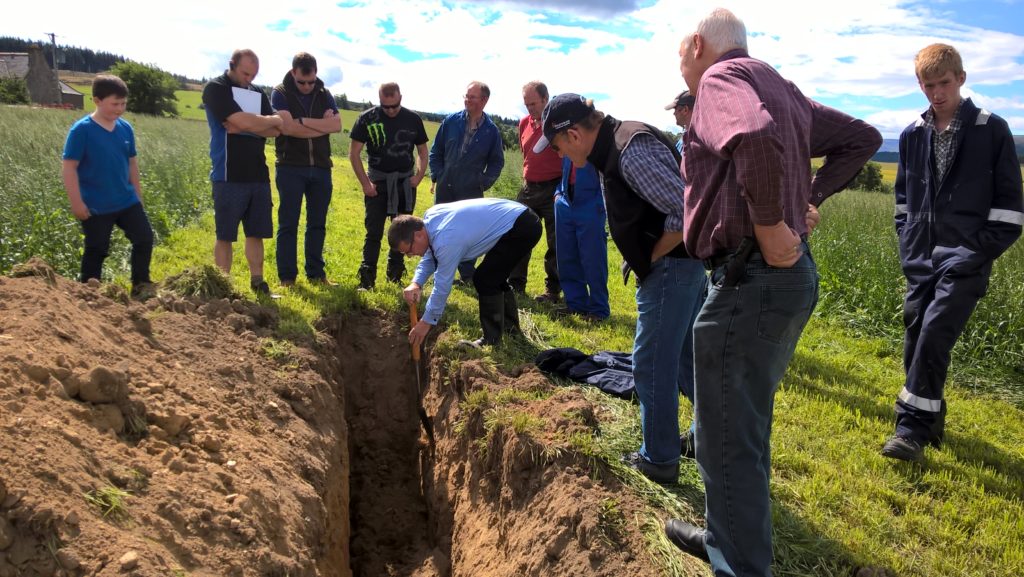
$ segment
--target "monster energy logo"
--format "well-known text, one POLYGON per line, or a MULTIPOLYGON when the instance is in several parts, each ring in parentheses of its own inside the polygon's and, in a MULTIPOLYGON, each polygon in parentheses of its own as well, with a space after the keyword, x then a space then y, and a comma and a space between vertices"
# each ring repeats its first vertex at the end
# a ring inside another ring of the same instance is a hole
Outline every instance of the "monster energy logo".
POLYGON ((370 123, 367 128, 368 128, 369 136, 371 144, 376 147, 380 147, 384 145, 386 140, 384 126, 382 123, 370 123))

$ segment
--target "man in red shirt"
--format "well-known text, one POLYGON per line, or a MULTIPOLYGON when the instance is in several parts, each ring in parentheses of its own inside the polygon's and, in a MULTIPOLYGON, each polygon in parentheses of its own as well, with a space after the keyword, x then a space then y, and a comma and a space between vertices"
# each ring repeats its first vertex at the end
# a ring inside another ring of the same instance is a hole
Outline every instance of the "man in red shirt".
MULTIPOLYGON (((547 246, 544 259, 546 276, 545 281, 545 292, 536 297, 537 302, 559 302, 561 289, 557 271, 554 197, 556 188, 560 182, 562 174, 562 161, 550 147, 537 154, 532 150, 543 134, 541 127, 541 115, 549 100, 549 93, 545 84, 539 81, 532 81, 523 86, 523 99, 529 114, 519 122, 519 137, 524 159, 523 176, 524 183, 517 200, 538 214, 543 222, 547 246)), ((525 257, 513 270, 509 282, 516 291, 525 292, 530 254, 525 257)))

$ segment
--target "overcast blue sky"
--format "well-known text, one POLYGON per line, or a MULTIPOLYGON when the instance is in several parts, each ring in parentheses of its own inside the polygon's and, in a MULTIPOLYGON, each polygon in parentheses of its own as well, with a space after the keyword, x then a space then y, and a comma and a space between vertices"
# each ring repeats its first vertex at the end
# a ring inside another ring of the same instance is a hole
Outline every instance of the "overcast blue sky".
POLYGON ((474 79, 489 83, 493 93, 486 111, 508 117, 524 116, 520 86, 536 78, 546 82, 553 93, 574 91, 595 99, 599 108, 620 118, 643 120, 664 128, 672 127, 672 116, 662 108, 684 86, 678 70, 679 40, 715 5, 730 8, 747 23, 751 54, 772 64, 810 96, 873 123, 888 137, 893 137, 927 106, 916 84, 912 63, 915 52, 931 42, 950 42, 962 52, 968 76, 964 94, 1008 120, 1016 134, 1024 134, 1024 5, 1020 0, 946 1, 919 2, 902 0, 685 2, 678 0, 545 0, 447 1, 405 0, 270 2, 263 0, 231 3, 193 0, 97 5, 67 0, 53 0, 38 8, 8 8, 0 26, 0 34, 42 40, 46 32, 56 32, 59 43, 112 52, 195 78, 220 75, 233 48, 252 47, 261 58, 259 83, 276 84, 288 70, 293 53, 306 50, 318 58, 321 76, 335 93, 346 93, 350 99, 376 101, 376 87, 384 81, 398 81, 408 108, 449 113, 461 109, 465 84, 474 79))

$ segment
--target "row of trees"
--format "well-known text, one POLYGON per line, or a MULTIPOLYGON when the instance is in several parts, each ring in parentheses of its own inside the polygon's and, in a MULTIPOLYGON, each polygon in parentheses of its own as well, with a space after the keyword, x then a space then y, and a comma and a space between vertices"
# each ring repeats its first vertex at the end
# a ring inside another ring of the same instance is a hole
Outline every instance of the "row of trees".
POLYGON ((868 162, 855 177, 848 188, 865 190, 874 192, 893 193, 893 185, 884 181, 881 166, 875 162, 868 162))
MULTIPOLYGON (((109 69, 116 64, 126 60, 123 56, 76 47, 64 46, 58 46, 58 65, 62 69, 93 73, 101 72, 109 69)), ((46 43, 14 37, 5 37, 0 37, 0 52, 27 52, 30 45, 38 45, 46 47, 46 43)), ((53 52, 47 48, 44 52, 47 62, 53 69, 57 68, 53 60, 53 52)))
MULTIPOLYGON (((518 129, 518 120, 492 115, 491 119, 498 127, 505 149, 519 148, 518 129)), ((346 93, 334 95, 335 101, 339 109, 361 111, 371 108, 373 104, 366 102, 354 102, 349 100, 346 93)), ((440 123, 446 118, 446 114, 430 112, 415 111, 423 120, 440 123)))

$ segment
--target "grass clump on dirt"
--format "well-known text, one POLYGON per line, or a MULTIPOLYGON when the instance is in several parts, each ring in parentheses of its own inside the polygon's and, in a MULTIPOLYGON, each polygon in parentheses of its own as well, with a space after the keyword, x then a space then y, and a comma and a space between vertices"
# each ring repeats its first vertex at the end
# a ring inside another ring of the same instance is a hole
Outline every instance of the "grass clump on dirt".
POLYGON ((97 489, 95 489, 83 494, 83 497, 89 505, 100 511, 102 517, 114 520, 119 522, 126 521, 129 517, 129 512, 127 506, 127 499, 131 496, 128 491, 112 486, 108 486, 97 489))
POLYGON ((197 297, 204 299, 238 298, 229 279, 218 267, 212 264, 206 264, 186 269, 175 275, 167 277, 162 281, 162 285, 168 290, 182 297, 197 297))

